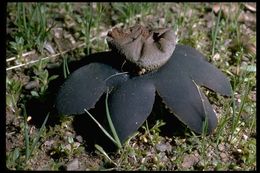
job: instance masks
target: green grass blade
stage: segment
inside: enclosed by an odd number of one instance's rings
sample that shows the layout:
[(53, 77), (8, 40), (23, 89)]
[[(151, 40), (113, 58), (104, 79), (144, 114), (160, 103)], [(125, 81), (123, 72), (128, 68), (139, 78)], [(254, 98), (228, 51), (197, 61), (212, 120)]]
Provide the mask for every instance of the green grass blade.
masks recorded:
[(30, 159), (29, 158), (30, 153), (29, 140), (29, 133), (27, 119), (27, 114), (26, 109), (23, 105), (24, 115), (24, 128), (25, 142), (26, 152), (25, 157), (26, 155), (26, 160)]
[(227, 116), (222, 117), (219, 121), (220, 121), (219, 123), (218, 130), (216, 130), (217, 134), (216, 132), (216, 141), (217, 147), (221, 141), (222, 140), (225, 128), (226, 127), (229, 120), (229, 117)]
[(232, 122), (231, 129), (230, 133), (231, 131), (230, 139), (231, 141), (233, 137), (234, 127), (236, 115), (235, 110), (236, 110), (236, 106), (234, 92), (232, 94), (232, 110), (233, 108), (232, 117)]
[(203, 161), (205, 161), (206, 155), (206, 136), (208, 129), (208, 114), (206, 110), (205, 103), (205, 101), (203, 97), (202, 96), (201, 91), (199, 87), (195, 82), (196, 81), (192, 80), (196, 87), (198, 91), (203, 107), (204, 115), (205, 113), (205, 118), (203, 122), (202, 132), (201, 137), (202, 137), (201, 148), (202, 155)]
[(120, 140), (118, 136), (115, 128), (112, 121), (109, 110), (108, 105), (108, 89), (106, 93), (106, 98), (105, 102), (106, 106), (106, 111), (107, 117), (111, 131), (112, 131), (113, 136), (117, 143), (117, 145), (119, 148), (123, 148), (122, 147)]
[(70, 73), (68, 66), (68, 64), (67, 57), (64, 57), (63, 60), (63, 73), (65, 80), (67, 78)]
[(203, 110), (206, 117), (203, 123), (203, 127), (202, 130), (203, 128), (202, 132), (202, 136), (205, 136), (207, 134), (208, 126), (208, 114), (205, 107), (205, 100), (203, 98), (199, 87), (194, 80), (192, 80), (196, 87), (198, 91), (203, 107)]
[[(85, 44), (86, 42), (87, 55), (91, 54), (90, 53), (90, 48), (91, 42), (90, 40), (91, 30), (93, 23), (93, 13), (92, 8), (91, 8), (86, 11), (85, 9), (85, 13), (84, 16), (85, 20), (89, 20), (86, 22), (85, 23), (85, 35), (86, 39), (85, 42), (86, 40)], [(88, 11), (89, 10), (91, 11)]]
[(70, 73), (68, 66), (68, 58), (66, 58), (66, 62), (65, 63), (67, 75), (71, 74)]
[(116, 166), (118, 165), (108, 156), (108, 155), (101, 146), (100, 146), (96, 144), (95, 143), (95, 148), (99, 151), (112, 163)]
[(22, 8), (23, 22), (23, 26), (26, 31), (27, 29), (27, 27), (26, 16), (25, 8), (24, 4), (21, 3)]
[(63, 73), (65, 80), (67, 77), (65, 65), (65, 59), (67, 58), (63, 58)]
[[(233, 138), (233, 135), (235, 131), (236, 128), (238, 127), (240, 118), (246, 101), (245, 100), (249, 93), (249, 89), (250, 83), (248, 79), (246, 86), (246, 89), (244, 91), (243, 98), (241, 100), (241, 105), (239, 109), (238, 114), (236, 117), (235, 114), (236, 116), (235, 112), (235, 108), (233, 111), (233, 116), (231, 130), (231, 136), (230, 140), (234, 139)], [(233, 106), (235, 103), (235, 98), (233, 98)]]
[(222, 10), (221, 6), (220, 4), (220, 9), (218, 15), (217, 22), (215, 26), (215, 30), (212, 30), (212, 56), (214, 56), (215, 52), (215, 48), (217, 35), (219, 28), (220, 18)]
[(109, 139), (117, 145), (117, 143), (113, 138), (103, 127), (89, 112), (85, 109), (84, 110), (94, 121), (104, 133)]
[(36, 138), (33, 143), (30, 151), (29, 156), (31, 155), (36, 146), (39, 141), (40, 137), (42, 134), (45, 127), (45, 125), (48, 119), (49, 115), (49, 113), (48, 113), (39, 131), (36, 137)]

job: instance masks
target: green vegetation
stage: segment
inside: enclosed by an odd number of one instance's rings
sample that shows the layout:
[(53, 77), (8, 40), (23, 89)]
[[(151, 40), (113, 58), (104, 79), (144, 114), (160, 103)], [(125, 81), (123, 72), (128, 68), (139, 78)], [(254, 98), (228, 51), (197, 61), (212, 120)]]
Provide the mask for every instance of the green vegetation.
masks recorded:
[[(6, 44), (7, 60), (7, 68), (13, 67), (7, 71), (6, 82), (6, 168), (12, 170), (60, 170), (69, 169), (70, 162), (77, 158), (79, 165), (75, 170), (256, 170), (256, 22), (256, 12), (245, 3), (138, 3), (7, 3), (7, 39)], [(206, 94), (218, 116), (218, 127), (212, 135), (197, 135), (187, 129), (182, 136), (173, 135), (169, 136), (163, 135), (161, 129), (170, 123), (162, 120), (146, 121), (136, 134), (123, 144), (119, 144), (114, 131), (111, 137), (120, 148), (115, 152), (109, 152), (96, 143), (94, 153), (87, 149), (89, 141), (76, 133), (72, 124), (74, 117), (60, 117), (59, 122), (52, 126), (48, 125), (51, 121), (51, 116), (47, 113), (37, 126), (32, 122), (38, 115), (33, 115), (24, 107), (29, 98), (43, 98), (48, 95), (49, 84), (59, 76), (51, 74), (47, 67), (55, 63), (63, 67), (63, 77), (66, 78), (70, 72), (67, 64), (72, 60), (79, 59), (88, 54), (108, 50), (105, 40), (106, 32), (116, 24), (126, 28), (136, 23), (158, 27), (171, 27), (177, 32), (179, 44), (189, 45), (202, 52), (209, 61), (223, 71), (230, 79), (234, 95), (230, 98), (225, 98), (203, 88), (199, 88)], [(38, 86), (30, 90), (24, 88), (31, 81), (38, 81)], [(29, 65), (21, 65), (28, 62), (33, 62)], [(43, 100), (42, 104), (47, 104)], [(109, 118), (109, 109), (107, 113)]]

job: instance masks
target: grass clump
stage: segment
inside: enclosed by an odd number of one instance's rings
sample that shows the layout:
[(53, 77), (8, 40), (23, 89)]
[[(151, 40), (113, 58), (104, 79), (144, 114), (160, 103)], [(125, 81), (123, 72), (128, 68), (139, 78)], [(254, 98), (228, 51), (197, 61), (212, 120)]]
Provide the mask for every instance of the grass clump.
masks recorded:
[(47, 41), (48, 37), (51, 27), (48, 27), (47, 18), (47, 12), (46, 7), (44, 3), (19, 3), (19, 2), (15, 4), (17, 10), (15, 15), (16, 17), (14, 23), (18, 30), (14, 35), (15, 41), (10, 43), (14, 50), (17, 51), (18, 55), (23, 51), (30, 50), (34, 48), (42, 52), (44, 43)]

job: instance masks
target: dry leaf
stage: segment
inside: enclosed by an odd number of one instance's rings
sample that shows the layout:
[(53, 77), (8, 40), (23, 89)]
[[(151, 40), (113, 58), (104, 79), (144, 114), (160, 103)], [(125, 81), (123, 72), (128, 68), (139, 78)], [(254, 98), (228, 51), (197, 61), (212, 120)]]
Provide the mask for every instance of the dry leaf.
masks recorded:
[(253, 12), (256, 12), (256, 3), (244, 3), (244, 5), (246, 8), (247, 9)]
[(212, 8), (215, 13), (217, 13), (221, 10), (219, 9), (222, 9), (223, 15), (226, 17), (234, 18), (236, 14), (239, 9), (239, 7), (237, 3), (217, 3), (219, 4), (214, 4)]
[(213, 60), (216, 61), (220, 60), (220, 56), (219, 53), (217, 53), (213, 56)]
[(238, 18), (238, 21), (241, 22), (247, 23), (248, 22), (254, 24), (252, 25), (256, 25), (256, 15), (252, 14), (254, 13), (248, 12), (244, 12), (240, 13), (240, 14)]
[(193, 154), (189, 154), (191, 155), (185, 155), (183, 161), (183, 163), (181, 165), (182, 167), (187, 169), (192, 167), (194, 165), (199, 162), (199, 158)]

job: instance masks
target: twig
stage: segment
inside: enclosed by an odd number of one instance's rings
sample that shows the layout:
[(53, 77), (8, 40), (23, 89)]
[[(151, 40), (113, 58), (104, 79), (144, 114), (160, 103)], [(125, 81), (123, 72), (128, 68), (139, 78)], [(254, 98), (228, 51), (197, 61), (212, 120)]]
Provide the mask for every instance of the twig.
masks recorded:
[[(33, 50), (32, 51), (26, 52), (22, 54), (22, 57), (29, 56), (27, 55), (33, 54), (37, 51)], [(13, 57), (6, 59), (6, 62), (9, 62), (17, 59), (17, 57)]]
[(31, 61), (27, 63), (16, 65), (18, 66), (13, 66), (6, 69), (7, 71), (13, 69), (21, 67), (27, 65), (35, 63), (41, 60), (45, 60), (47, 59), (56, 57), (62, 54), (66, 53), (75, 49), (78, 48), (85, 46), (85, 43), (83, 43), (79, 44), (79, 45), (67, 50), (61, 52), (53, 55), (52, 56), (48, 56), (44, 58), (37, 60)]

